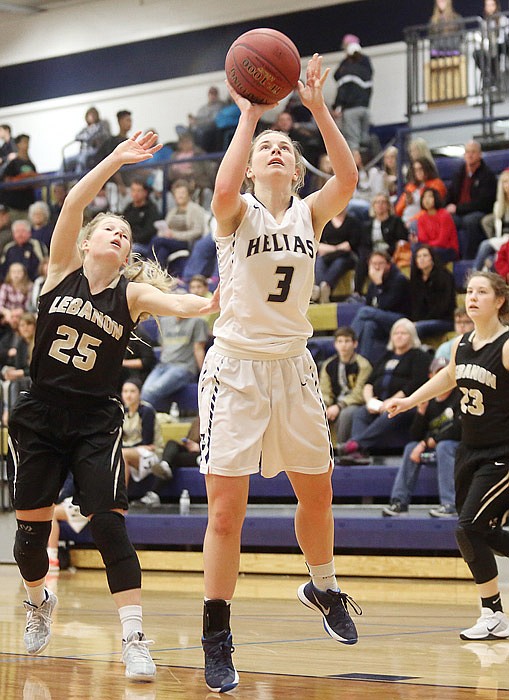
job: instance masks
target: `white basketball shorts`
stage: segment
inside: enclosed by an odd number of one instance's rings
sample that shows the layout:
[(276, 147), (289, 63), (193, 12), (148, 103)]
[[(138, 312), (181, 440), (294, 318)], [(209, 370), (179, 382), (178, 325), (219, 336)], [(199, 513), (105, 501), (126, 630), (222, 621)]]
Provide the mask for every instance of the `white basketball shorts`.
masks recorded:
[(229, 476), (248, 475), (260, 471), (264, 477), (273, 477), (283, 470), (310, 474), (326, 473), (334, 460), (325, 408), (319, 387), (317, 368), (309, 351), (299, 356), (284, 359), (266, 360), (251, 360), (226, 357), (211, 348), (207, 353), (200, 377), (199, 396), (201, 447), (200, 472)]

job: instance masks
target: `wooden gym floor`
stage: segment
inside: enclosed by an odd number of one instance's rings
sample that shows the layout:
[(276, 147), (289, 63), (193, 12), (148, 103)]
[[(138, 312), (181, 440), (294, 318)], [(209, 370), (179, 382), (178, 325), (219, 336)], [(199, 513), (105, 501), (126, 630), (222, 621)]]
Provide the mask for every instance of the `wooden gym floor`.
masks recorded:
[[(396, 698), (449, 700), (509, 698), (509, 641), (467, 643), (459, 640), (458, 630), (473, 623), (479, 612), (472, 582), (454, 581), (347, 578), (340, 584), (363, 608), (364, 614), (356, 619), (361, 641), (352, 648), (332, 641), (323, 631), (320, 618), (297, 601), (295, 591), (304, 578), (292, 576), (241, 576), (233, 606), (234, 659), (241, 678), (238, 688), (230, 695), (240, 700), (337, 700), (392, 699)], [(208, 691), (203, 681), (200, 639), (202, 580), (201, 574), (144, 573), (144, 626), (148, 637), (156, 641), (151, 650), (159, 671), (154, 684), (127, 682), (120, 659), (120, 628), (103, 572), (84, 570), (62, 572), (48, 582), (60, 599), (54, 617), (52, 641), (40, 657), (29, 657), (24, 651), (22, 640), (25, 613), (21, 605), (23, 591), (15, 565), (0, 566), (1, 595), (0, 600), (0, 700), (168, 700), (209, 700), (220, 697)]]

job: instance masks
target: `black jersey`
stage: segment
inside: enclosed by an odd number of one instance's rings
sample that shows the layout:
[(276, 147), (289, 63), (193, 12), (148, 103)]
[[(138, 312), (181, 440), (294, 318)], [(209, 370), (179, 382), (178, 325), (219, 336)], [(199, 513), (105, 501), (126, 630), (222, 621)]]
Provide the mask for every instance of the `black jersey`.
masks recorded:
[(456, 380), (461, 393), (460, 405), (462, 416), (462, 440), (468, 447), (486, 447), (509, 442), (509, 408), (508, 404), (509, 388), (509, 373), (502, 362), (502, 347), (509, 338), (508, 330), (492, 341), (476, 351), (473, 348), (471, 340), (473, 333), (466, 333), (461, 339), (456, 352)]
[(91, 293), (88, 281), (81, 268), (71, 273), (52, 290), (40, 296), (38, 317), (31, 366), (31, 374), (34, 394), (43, 399), (74, 405), (89, 404), (118, 395), (119, 380), (126, 348), (134, 324), (131, 318), (126, 297), (127, 280), (121, 275), (115, 287), (110, 287), (95, 295)]

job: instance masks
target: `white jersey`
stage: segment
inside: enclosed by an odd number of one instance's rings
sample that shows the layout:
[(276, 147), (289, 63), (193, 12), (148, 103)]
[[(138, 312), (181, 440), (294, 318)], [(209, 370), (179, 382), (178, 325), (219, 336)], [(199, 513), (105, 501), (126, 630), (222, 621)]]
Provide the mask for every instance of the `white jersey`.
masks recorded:
[(214, 325), (215, 349), (223, 355), (244, 359), (272, 359), (290, 357), (302, 354), (305, 350), (307, 339), (312, 335), (313, 329), (306, 316), (313, 285), (317, 243), (314, 234), (309, 206), (297, 197), (293, 197), (281, 223), (277, 223), (271, 213), (252, 194), (243, 194), (247, 210), (237, 230), (229, 236), (216, 238), (221, 288), (221, 313)]

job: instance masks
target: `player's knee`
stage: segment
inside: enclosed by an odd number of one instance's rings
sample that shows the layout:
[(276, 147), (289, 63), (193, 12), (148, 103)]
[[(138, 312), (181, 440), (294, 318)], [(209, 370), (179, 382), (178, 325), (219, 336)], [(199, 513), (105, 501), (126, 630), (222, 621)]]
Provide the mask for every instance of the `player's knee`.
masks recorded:
[(48, 568), (47, 544), (51, 529), (51, 521), (30, 521), (17, 520), (18, 528), (16, 532), (13, 550), (14, 557), (20, 570), (23, 579), (30, 582), (40, 580), (46, 575)]
[(473, 562), (475, 558), (477, 549), (485, 543), (491, 530), (487, 525), (481, 521), (475, 523), (466, 521), (462, 522), (460, 521), (457, 526), (455, 533), (460, 552), (467, 563)]
[(209, 519), (207, 527), (208, 531), (219, 537), (227, 537), (238, 534), (242, 528), (243, 518), (234, 509), (230, 510), (226, 508), (219, 509), (213, 509), (209, 515)]
[(141, 588), (141, 571), (137, 555), (128, 537), (124, 517), (119, 513), (110, 511), (103, 513), (99, 513), (93, 516), (90, 522), (91, 534), (105, 564), (108, 583), (111, 593), (115, 593), (127, 590)]

